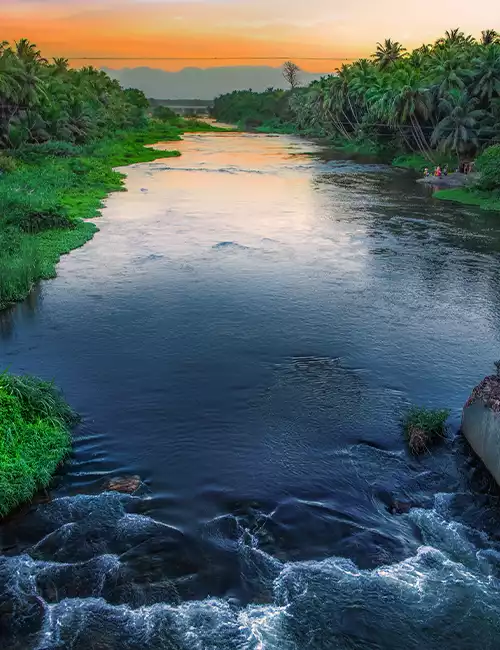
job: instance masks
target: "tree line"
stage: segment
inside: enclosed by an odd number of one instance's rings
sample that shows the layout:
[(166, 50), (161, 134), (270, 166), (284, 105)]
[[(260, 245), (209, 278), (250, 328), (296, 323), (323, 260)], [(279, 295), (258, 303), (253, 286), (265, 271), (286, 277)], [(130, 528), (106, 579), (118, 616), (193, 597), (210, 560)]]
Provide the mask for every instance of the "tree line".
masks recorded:
[(290, 91), (270, 89), (263, 93), (237, 92), (217, 98), (212, 112), (216, 118), (226, 121), (246, 122), (248, 126), (264, 125), (268, 122), (294, 128), (303, 132), (332, 137), (348, 143), (367, 142), (399, 152), (417, 152), (433, 163), (437, 152), (446, 152), (460, 160), (472, 158), (481, 150), (500, 141), (500, 36), (492, 29), (483, 31), (479, 40), (456, 29), (452, 29), (432, 44), (425, 44), (409, 52), (399, 43), (388, 39), (378, 44), (373, 55), (342, 66), (334, 74), (325, 76), (306, 87), (292, 87)]
[(12, 44), (0, 40), (0, 148), (16, 150), (24, 145), (60, 141), (79, 145), (92, 141), (108, 132), (143, 124), (149, 104), (144, 94), (137, 90), (123, 90), (118, 83), (102, 71), (89, 66), (78, 70), (70, 69), (68, 59), (56, 58), (50, 61), (43, 57), (37, 46), (25, 38)]

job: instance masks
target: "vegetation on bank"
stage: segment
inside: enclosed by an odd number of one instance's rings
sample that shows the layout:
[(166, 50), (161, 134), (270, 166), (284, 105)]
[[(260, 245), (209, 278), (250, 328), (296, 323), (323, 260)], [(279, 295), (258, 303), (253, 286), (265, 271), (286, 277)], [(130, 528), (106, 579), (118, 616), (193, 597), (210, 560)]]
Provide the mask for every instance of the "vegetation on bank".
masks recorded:
[(4, 516), (16, 507), (30, 500), (38, 490), (49, 484), (55, 471), (68, 455), (71, 448), (71, 439), (70, 428), (77, 420), (76, 415), (66, 403), (61, 395), (52, 384), (30, 376), (18, 377), (5, 372), (0, 377), (0, 517)]
[(144, 146), (160, 141), (180, 140), (184, 131), (203, 131), (213, 128), (203, 122), (181, 119), (172, 112), (160, 112), (153, 120), (149, 114), (149, 104), (142, 91), (124, 90), (104, 73), (93, 68), (70, 69), (66, 60), (57, 59), (50, 64), (30, 42), (22, 40), (12, 46), (0, 42), (0, 309), (25, 297), (36, 280), (54, 276), (59, 256), (83, 244), (98, 230), (94, 224), (82, 221), (99, 215), (103, 199), (111, 192), (123, 189), (123, 176), (114, 167), (179, 155), (178, 151), (158, 151)]
[[(221, 96), (214, 101), (213, 115), (220, 120), (239, 123), (242, 127), (279, 132), (296, 132), (328, 138), (335, 144), (351, 151), (369, 152), (390, 159), (406, 160), (406, 166), (418, 169), (446, 162), (454, 169), (462, 161), (474, 160), (483, 150), (476, 168), (486, 177), (479, 161), (498, 154), (487, 154), (488, 148), (500, 143), (500, 38), (494, 30), (484, 30), (479, 41), (454, 28), (433, 44), (425, 44), (409, 53), (400, 43), (389, 40), (379, 44), (371, 59), (362, 59), (341, 67), (336, 73), (313, 82), (309, 86), (286, 91), (270, 89), (262, 93), (241, 91)], [(489, 165), (496, 168), (488, 176), (488, 187), (480, 187), (485, 192), (500, 192), (500, 165)], [(453, 193), (455, 197), (463, 198), (465, 190)], [(476, 194), (476, 200), (482, 204), (485, 195)], [(474, 190), (468, 190), (467, 197), (474, 196)]]
[(425, 452), (434, 444), (445, 437), (446, 433), (446, 422), (450, 414), (449, 410), (432, 410), (421, 407), (413, 406), (405, 415), (403, 421), (403, 430), (411, 452), (417, 455)]

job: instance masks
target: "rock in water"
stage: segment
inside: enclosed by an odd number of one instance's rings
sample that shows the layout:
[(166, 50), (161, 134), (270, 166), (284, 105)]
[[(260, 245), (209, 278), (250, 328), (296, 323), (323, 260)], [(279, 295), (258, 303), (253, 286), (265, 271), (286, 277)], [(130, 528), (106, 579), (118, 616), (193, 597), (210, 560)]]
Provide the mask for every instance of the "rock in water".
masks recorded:
[(132, 476), (116, 477), (108, 480), (104, 487), (104, 491), (114, 491), (122, 493), (132, 494), (140, 488), (142, 484), (141, 478), (137, 475)]
[(475, 452), (481, 459), (500, 486), (500, 376), (493, 375), (485, 378), (473, 391), (463, 410), (462, 421), (462, 431)]

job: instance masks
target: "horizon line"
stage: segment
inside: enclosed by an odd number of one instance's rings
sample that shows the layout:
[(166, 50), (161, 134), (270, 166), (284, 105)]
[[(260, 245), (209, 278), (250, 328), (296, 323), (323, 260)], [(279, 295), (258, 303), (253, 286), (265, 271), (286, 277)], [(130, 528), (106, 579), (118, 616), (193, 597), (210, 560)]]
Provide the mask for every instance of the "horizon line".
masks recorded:
[(357, 57), (304, 57), (300, 56), (290, 57), (263, 56), (255, 57), (176, 57), (150, 57), (146, 56), (132, 57), (81, 56), (67, 56), (65, 57), (50, 57), (53, 58), (64, 58), (70, 60), (81, 60), (136, 61), (210, 61), (218, 60), (220, 61), (235, 60), (240, 60), (244, 61), (255, 60), (293, 60), (293, 59), (305, 61), (351, 61)]

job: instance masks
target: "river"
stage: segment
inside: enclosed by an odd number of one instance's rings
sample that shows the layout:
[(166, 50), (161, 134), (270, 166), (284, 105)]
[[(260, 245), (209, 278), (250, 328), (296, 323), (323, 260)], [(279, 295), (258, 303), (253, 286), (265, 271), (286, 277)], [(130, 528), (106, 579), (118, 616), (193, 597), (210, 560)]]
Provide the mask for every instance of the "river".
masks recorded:
[[(500, 220), (497, 215), (433, 199), (410, 173), (367, 161), (342, 159), (314, 143), (292, 137), (245, 134), (187, 135), (179, 145), (183, 157), (128, 167), (127, 193), (116, 193), (108, 199), (94, 240), (61, 260), (57, 279), (42, 283), (24, 303), (1, 315), (0, 367), (54, 379), (84, 420), (75, 433), (75, 453), (58, 478), (51, 498), (6, 521), (0, 529), (0, 624), (3, 650), (54, 649), (285, 650), (497, 648), (500, 631), (500, 515), (498, 493), (458, 434), (461, 409), (471, 391), (500, 355)], [(401, 413), (412, 403), (451, 409), (449, 439), (432, 453), (417, 459), (408, 455), (400, 428)], [(138, 473), (146, 484), (136, 496), (100, 492), (105, 477)], [(399, 501), (415, 507), (398, 515), (392, 506)]]

